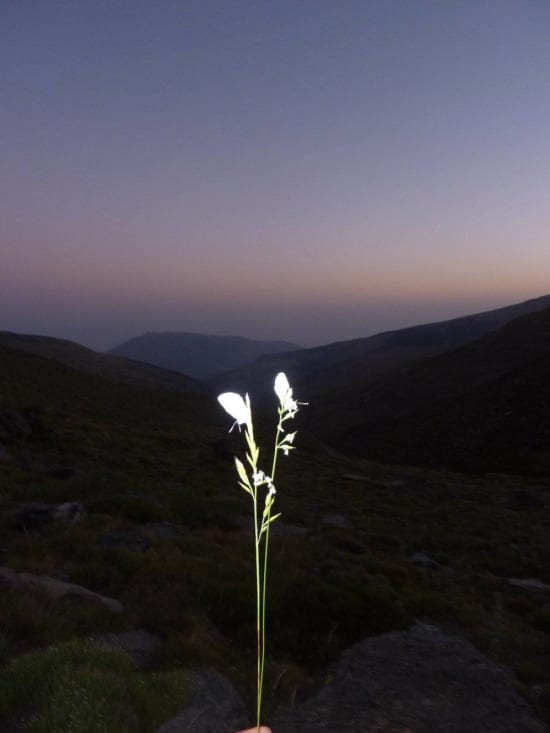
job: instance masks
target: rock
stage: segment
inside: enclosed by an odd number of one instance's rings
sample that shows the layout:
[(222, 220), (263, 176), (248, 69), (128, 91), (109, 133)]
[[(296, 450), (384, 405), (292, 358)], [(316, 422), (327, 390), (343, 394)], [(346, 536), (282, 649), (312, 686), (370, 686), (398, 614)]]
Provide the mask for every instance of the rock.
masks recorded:
[(74, 524), (81, 520), (85, 515), (85, 511), (83, 505), (78, 502), (66, 502), (56, 506), (52, 512), (52, 518), (57, 521), (63, 521)]
[(142, 668), (146, 666), (160, 645), (160, 640), (155, 636), (144, 630), (136, 630), (128, 632), (99, 634), (90, 636), (91, 640), (95, 641), (107, 647), (117, 649), (121, 649), (128, 653), (137, 668)]
[(409, 557), (409, 561), (414, 564), (425, 569), (440, 569), (440, 564), (435, 561), (428, 555), (422, 552), (416, 552)]
[(462, 638), (450, 636), (433, 626), (417, 623), (410, 631), (389, 633), (358, 643), (345, 652), (333, 670), (329, 682), (315, 695), (297, 706), (278, 709), (269, 723), (276, 733), (470, 733), (543, 733), (547, 729), (534, 715), (528, 704), (516, 692), (513, 678)]
[(306, 527), (290, 524), (276, 519), (271, 525), (270, 530), (270, 535), (273, 537), (281, 536), (302, 535), (307, 534), (308, 530)]
[(173, 524), (165, 521), (160, 522), (154, 522), (143, 525), (143, 529), (149, 532), (160, 539), (177, 539), (185, 536), (185, 532)]
[(509, 578), (508, 581), (512, 586), (520, 588), (528, 591), (540, 593), (546, 592), (550, 592), (550, 585), (543, 582), (537, 579), (521, 579)]
[(326, 515), (322, 518), (321, 523), (326, 526), (335, 527), (345, 529), (351, 529), (353, 525), (349, 519), (345, 516), (341, 514), (335, 513), (331, 513)]
[(97, 542), (98, 546), (105, 548), (125, 547), (127, 549), (138, 552), (143, 552), (150, 547), (150, 541), (138, 533), (127, 531), (110, 531), (102, 534), (98, 537)]
[(155, 733), (234, 733), (247, 727), (249, 723), (246, 716), (244, 706), (238, 694), (228, 680), (217, 673), (203, 671), (194, 673), (193, 680), (193, 692), (191, 705), (174, 718), (164, 723)]
[(59, 504), (54, 504), (40, 503), (35, 502), (26, 505), (19, 510), (15, 517), (16, 526), (20, 529), (31, 530), (36, 529), (51, 521), (63, 521), (73, 524), (81, 520), (85, 513), (83, 505), (78, 502), (67, 502)]
[(117, 600), (104, 596), (78, 585), (56, 579), (52, 577), (44, 575), (37, 575), (24, 572), (20, 572), (4, 567), (0, 567), (0, 583), (11, 588), (28, 588), (39, 587), (54, 599), (66, 596), (75, 596), (98, 603), (108, 608), (114, 612), (119, 613), (124, 610), (122, 604)]

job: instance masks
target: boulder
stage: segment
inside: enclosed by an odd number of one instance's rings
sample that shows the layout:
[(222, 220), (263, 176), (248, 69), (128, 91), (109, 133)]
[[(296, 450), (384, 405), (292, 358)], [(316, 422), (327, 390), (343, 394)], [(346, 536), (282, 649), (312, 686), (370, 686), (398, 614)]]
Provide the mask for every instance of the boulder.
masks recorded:
[(78, 502), (65, 502), (57, 505), (52, 511), (52, 519), (58, 521), (62, 521), (74, 524), (82, 519), (85, 515), (85, 511), (83, 505)]
[(441, 565), (427, 554), (423, 552), (415, 552), (409, 557), (409, 561), (413, 564), (425, 570), (436, 570), (443, 569)]
[(164, 521), (160, 521), (158, 522), (151, 522), (143, 525), (143, 529), (159, 539), (180, 539), (185, 536), (185, 532), (180, 528), (174, 524)]
[(202, 671), (194, 673), (193, 680), (193, 691), (191, 704), (182, 713), (163, 724), (155, 733), (233, 733), (249, 726), (243, 703), (237, 692), (228, 680), (215, 672), (207, 671)]
[(54, 504), (33, 502), (22, 507), (17, 513), (15, 517), (16, 525), (19, 529), (30, 530), (36, 529), (52, 521), (61, 521), (73, 524), (81, 520), (85, 513), (83, 505), (78, 502), (67, 502)]
[(531, 578), (525, 579), (509, 578), (508, 581), (514, 587), (537, 593), (546, 593), (550, 592), (550, 585), (537, 579)]
[(144, 630), (139, 629), (132, 631), (117, 633), (94, 634), (90, 638), (104, 646), (114, 649), (120, 649), (125, 651), (130, 657), (137, 668), (143, 668), (148, 664), (161, 643), (158, 637)]
[(120, 531), (109, 531), (102, 534), (98, 537), (97, 542), (98, 546), (108, 549), (113, 548), (118, 548), (122, 547), (135, 552), (143, 552), (149, 548), (151, 543), (148, 539), (135, 532), (118, 530)]
[(446, 634), (436, 627), (418, 623), (410, 631), (389, 633), (360, 642), (345, 652), (328, 677), (330, 681), (316, 694), (298, 706), (278, 709), (269, 723), (276, 733), (438, 733), (544, 733), (547, 729), (535, 716), (527, 703), (518, 693), (511, 675), (479, 652), (466, 640)]
[(62, 597), (73, 596), (88, 600), (101, 605), (116, 613), (120, 613), (124, 610), (122, 605), (118, 600), (101, 595), (79, 585), (60, 580), (49, 576), (17, 571), (6, 567), (0, 567), (0, 584), (10, 588), (20, 588), (24, 589), (38, 587), (54, 600)]
[(321, 523), (322, 525), (330, 527), (335, 527), (343, 529), (351, 529), (353, 525), (350, 519), (344, 515), (337, 513), (331, 513), (323, 516)]

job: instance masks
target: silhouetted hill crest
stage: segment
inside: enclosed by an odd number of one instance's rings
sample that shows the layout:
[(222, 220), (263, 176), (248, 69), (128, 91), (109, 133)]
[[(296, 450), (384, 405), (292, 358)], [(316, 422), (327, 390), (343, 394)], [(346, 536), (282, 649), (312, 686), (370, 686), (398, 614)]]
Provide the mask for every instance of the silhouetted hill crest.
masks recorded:
[(379, 333), (369, 337), (337, 342), (297, 351), (264, 355), (253, 362), (214, 377), (208, 381), (213, 391), (228, 389), (247, 391), (254, 397), (264, 397), (274, 374), (283, 369), (295, 387), (295, 393), (312, 402), (329, 399), (337, 402), (340, 394), (358, 389), (406, 369), (423, 360), (479, 338), (520, 316), (550, 307), (550, 294), (535, 299), (493, 310), (444, 321), (412, 326), (407, 328)]
[(10, 349), (36, 355), (44, 358), (56, 360), (60, 363), (83, 372), (95, 374), (117, 381), (137, 384), (143, 386), (179, 392), (197, 392), (203, 389), (199, 382), (178, 372), (162, 369), (158, 367), (119, 356), (99, 353), (69, 340), (34, 334), (20, 334), (7, 331), (0, 331), (0, 345)]
[(220, 336), (183, 332), (148, 332), (143, 335), (131, 339), (109, 351), (109, 353), (134, 359), (184, 373), (198, 379), (205, 379), (224, 371), (236, 368), (263, 355), (283, 352), (300, 349), (298, 345), (283, 341), (261, 341), (238, 336)]
[(550, 468), (550, 307), (542, 311), (521, 316), (473, 342), (418, 363), (402, 373), (388, 377), (346, 396), (335, 410), (330, 411), (330, 428), (324, 420), (320, 422), (322, 436), (341, 448), (386, 462), (423, 464), (475, 470), (502, 470), (512, 472), (547, 472)]

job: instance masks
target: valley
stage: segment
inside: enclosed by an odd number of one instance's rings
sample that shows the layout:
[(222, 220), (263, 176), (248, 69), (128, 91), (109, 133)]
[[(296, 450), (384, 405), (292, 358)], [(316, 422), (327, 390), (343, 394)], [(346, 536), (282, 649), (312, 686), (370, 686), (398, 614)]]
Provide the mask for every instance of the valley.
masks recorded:
[[(515, 674), (515, 686), (541, 719), (550, 721), (550, 480), (547, 470), (548, 310), (521, 316), (468, 343), (429, 357), (401, 362), (403, 372), (346, 392), (341, 380), (333, 398), (320, 377), (309, 394), (307, 373), (296, 376), (295, 396), (311, 403), (297, 417), (297, 450), (281, 461), (276, 505), (282, 516), (273, 532), (269, 581), (267, 711), (304, 700), (322, 688), (327, 669), (353, 644), (389, 632), (402, 632), (421, 622), (470, 641), (478, 651)], [(47, 647), (90, 638), (117, 638), (139, 633), (151, 642), (143, 672), (148, 684), (162, 674), (168, 690), (176, 679), (185, 700), (185, 685), (177, 675), (210, 668), (230, 680), (251, 711), (254, 685), (254, 597), (250, 521), (246, 499), (235, 483), (232, 456), (242, 454), (242, 436), (230, 427), (209, 386), (172, 389), (172, 372), (163, 386), (92, 371), (55, 354), (22, 348), (13, 340), (0, 343), (0, 519), (2, 530), (0, 633), (3, 669)], [(250, 373), (259, 368), (267, 386), (253, 403), (261, 445), (272, 433), (275, 403), (264, 361), (274, 359), (279, 366), (292, 356), (273, 356), (251, 363)], [(151, 694), (147, 716), (140, 697), (128, 695), (146, 731), (154, 732), (168, 716), (169, 705)], [(24, 697), (15, 693), (0, 706), (0, 717), (14, 732), (27, 730), (29, 710)], [(484, 409), (490, 403), (500, 415), (508, 404), (512, 430), (497, 432)], [(467, 461), (477, 444), (486, 448), (487, 466)], [(441, 452), (432, 452), (430, 425), (440, 436)], [(47, 720), (49, 702), (36, 703)]]

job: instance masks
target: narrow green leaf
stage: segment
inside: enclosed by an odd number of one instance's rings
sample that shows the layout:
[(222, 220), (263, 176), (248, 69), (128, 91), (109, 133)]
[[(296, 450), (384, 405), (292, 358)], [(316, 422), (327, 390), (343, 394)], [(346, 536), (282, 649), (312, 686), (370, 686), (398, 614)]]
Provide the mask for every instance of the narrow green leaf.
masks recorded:
[(239, 458), (235, 457), (234, 459), (237, 471), (240, 479), (244, 483), (251, 489), (251, 484), (248, 475), (244, 466)]
[(240, 487), (252, 496), (253, 496), (253, 493), (249, 486), (248, 486), (239, 480), (238, 484)]

